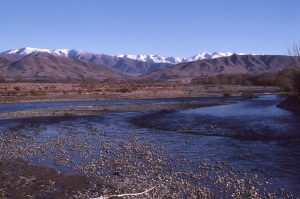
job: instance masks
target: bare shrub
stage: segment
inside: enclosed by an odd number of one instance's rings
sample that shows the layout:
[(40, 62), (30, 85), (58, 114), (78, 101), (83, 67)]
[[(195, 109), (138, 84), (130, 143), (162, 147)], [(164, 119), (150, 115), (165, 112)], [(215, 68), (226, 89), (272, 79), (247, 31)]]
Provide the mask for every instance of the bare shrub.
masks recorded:
[(293, 85), (295, 89), (298, 93), (299, 95), (300, 93), (300, 44), (295, 44), (289, 49), (288, 50), (290, 55), (292, 56), (293, 62), (295, 66), (299, 72), (295, 77), (294, 80), (294, 85)]

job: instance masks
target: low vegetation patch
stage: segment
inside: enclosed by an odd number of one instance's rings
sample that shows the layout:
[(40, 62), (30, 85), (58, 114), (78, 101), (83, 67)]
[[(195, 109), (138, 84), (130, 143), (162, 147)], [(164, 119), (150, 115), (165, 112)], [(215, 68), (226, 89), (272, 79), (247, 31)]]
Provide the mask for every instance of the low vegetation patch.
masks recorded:
[(282, 88), (283, 91), (288, 92), (293, 92), (300, 91), (300, 72), (294, 69), (287, 69), (274, 73), (266, 73), (259, 75), (254, 76), (246, 74), (233, 74), (235, 75), (227, 74), (222, 74), (217, 76), (205, 77), (200, 77), (192, 79), (192, 83), (197, 84), (211, 84), (216, 85), (220, 84), (225, 85), (231, 85), (254, 86), (276, 86)]

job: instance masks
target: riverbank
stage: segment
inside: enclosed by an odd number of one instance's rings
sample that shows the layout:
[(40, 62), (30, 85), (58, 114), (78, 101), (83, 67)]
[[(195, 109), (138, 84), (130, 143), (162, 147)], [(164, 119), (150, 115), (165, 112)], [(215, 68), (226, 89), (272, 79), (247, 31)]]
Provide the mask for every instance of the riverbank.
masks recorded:
[(7, 119), (20, 119), (24, 118), (45, 117), (60, 117), (64, 116), (65, 117), (86, 116), (97, 115), (105, 113), (114, 112), (129, 112), (146, 111), (165, 110), (169, 110), (189, 108), (196, 108), (214, 106), (226, 104), (225, 102), (198, 102), (192, 101), (190, 102), (184, 102), (162, 103), (153, 103), (149, 102), (120, 104), (116, 103), (90, 106), (71, 106), (59, 108), (49, 108), (29, 110), (9, 112), (0, 112), (0, 119), (4, 120)]
[(15, 198), (20, 198), (24, 199), (33, 197), (44, 198), (56, 198), (63, 199), (68, 198), (77, 192), (80, 192), (80, 190), (86, 190), (92, 187), (90, 182), (88, 178), (84, 176), (75, 174), (65, 174), (58, 172), (54, 169), (49, 168), (41, 166), (33, 165), (28, 162), (21, 159), (12, 159), (8, 160), (0, 160), (0, 177), (1, 181), (0, 186), (0, 198), (6, 199)]
[(277, 107), (293, 112), (297, 114), (300, 114), (300, 96), (296, 95), (295, 96), (291, 96), (289, 97), (285, 100), (277, 105)]
[(92, 84), (88, 83), (0, 83), (0, 103), (25, 102), (73, 101), (90, 100), (125, 99), (143, 99), (166, 98), (195, 97), (211, 97), (234, 96), (239, 96), (252, 94), (271, 93), (276, 93), (281, 92), (281, 89), (276, 87), (252, 86), (226, 85), (205, 85), (187, 84), (172, 82), (166, 82), (162, 83), (156, 82), (150, 83), (131, 84), (127, 83), (116, 83), (112, 84), (106, 83), (96, 83)]

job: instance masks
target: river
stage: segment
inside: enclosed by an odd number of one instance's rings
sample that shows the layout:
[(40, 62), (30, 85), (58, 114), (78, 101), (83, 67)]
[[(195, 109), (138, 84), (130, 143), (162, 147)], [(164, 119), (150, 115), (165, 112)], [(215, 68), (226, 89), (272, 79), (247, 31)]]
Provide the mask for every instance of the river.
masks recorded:
[[(68, 118), (49, 121), (47, 117), (34, 120), (34, 126), (28, 127), (28, 131), (42, 131), (38, 136), (43, 139), (50, 135), (56, 134), (66, 128), (82, 132), (91, 127), (99, 129), (111, 138), (118, 140), (134, 133), (140, 140), (147, 140), (165, 147), (174, 154), (179, 155), (192, 161), (199, 157), (208, 161), (212, 164), (223, 161), (241, 171), (246, 171), (271, 179), (274, 189), (283, 188), (297, 195), (300, 191), (300, 116), (278, 108), (275, 106), (284, 98), (272, 95), (264, 95), (257, 98), (249, 99), (229, 98), (192, 98), (170, 99), (100, 101), (58, 102), (0, 104), (0, 111), (4, 112), (8, 111), (27, 110), (37, 108), (91, 105), (100, 105), (104, 103), (179, 103), (183, 101), (205, 101), (234, 102), (230, 104), (203, 108), (196, 108), (167, 111), (155, 111), (110, 113), (96, 116)], [(28, 121), (24, 120), (0, 120), (0, 132)], [(41, 162), (31, 157), (31, 161), (52, 166), (50, 161)], [(66, 172), (72, 172), (72, 169), (57, 167), (56, 168)]]

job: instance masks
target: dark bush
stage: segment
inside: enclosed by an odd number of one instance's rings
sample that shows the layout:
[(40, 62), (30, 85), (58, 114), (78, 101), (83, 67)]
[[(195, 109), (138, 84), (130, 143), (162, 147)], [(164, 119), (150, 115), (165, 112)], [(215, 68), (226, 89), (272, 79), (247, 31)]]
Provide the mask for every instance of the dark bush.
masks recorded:
[(21, 90), (20, 87), (16, 86), (14, 88), (15, 91), (19, 92)]
[(117, 91), (117, 92), (126, 93), (126, 92), (130, 92), (132, 91), (127, 88), (122, 88), (118, 90)]
[(223, 97), (231, 97), (232, 95), (230, 93), (226, 92), (223, 94)]
[(37, 95), (37, 92), (35, 90), (31, 89), (30, 92), (31, 95)]

